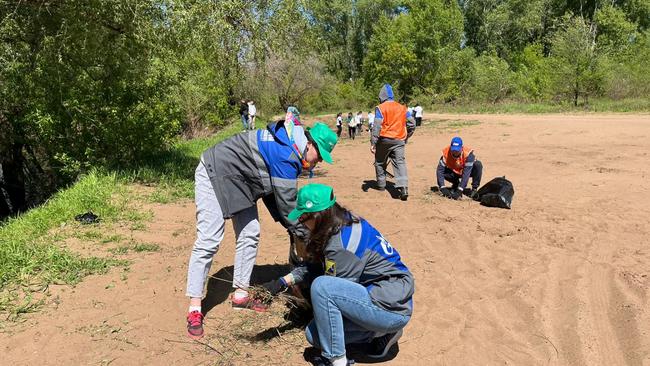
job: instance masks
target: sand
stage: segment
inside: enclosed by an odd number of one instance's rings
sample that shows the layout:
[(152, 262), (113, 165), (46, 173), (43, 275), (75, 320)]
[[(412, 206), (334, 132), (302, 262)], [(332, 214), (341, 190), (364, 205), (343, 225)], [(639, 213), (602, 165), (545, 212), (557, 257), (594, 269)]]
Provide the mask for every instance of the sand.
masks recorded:
[[(650, 365), (650, 309), (648, 305), (650, 281), (650, 164), (650, 116), (626, 114), (542, 115), (455, 115), (425, 114), (425, 122), (406, 147), (411, 192), (407, 203), (390, 197), (389, 192), (362, 191), (363, 181), (375, 179), (367, 132), (353, 142), (344, 138), (334, 151), (335, 165), (322, 167), (313, 181), (333, 185), (339, 202), (368, 219), (397, 248), (416, 278), (415, 311), (399, 345), (399, 351), (385, 365)], [(278, 303), (270, 314), (231, 311), (227, 297), (229, 283), (212, 280), (204, 344), (192, 343), (185, 335), (186, 299), (184, 295), (187, 261), (194, 239), (194, 209), (192, 201), (163, 205), (147, 205), (155, 216), (144, 231), (132, 233), (139, 240), (160, 244), (161, 251), (126, 255), (134, 261), (127, 272), (118, 268), (105, 275), (89, 277), (75, 287), (55, 286), (41, 311), (23, 316), (20, 323), (6, 323), (0, 341), (2, 365), (167, 365), (227, 365), (306, 364), (302, 353), (308, 345), (299, 329), (293, 328), (280, 318), (283, 309)], [(488, 208), (469, 200), (451, 201), (431, 193), (441, 149), (458, 133), (484, 164), (484, 181), (504, 175), (514, 183), (515, 194), (511, 210)], [(259, 204), (263, 231), (255, 275), (257, 281), (268, 279), (284, 271), (288, 244), (285, 232)], [(210, 272), (226, 279), (232, 268), (234, 247), (232, 229), (228, 224), (226, 237)], [(85, 249), (101, 251), (90, 244)]]

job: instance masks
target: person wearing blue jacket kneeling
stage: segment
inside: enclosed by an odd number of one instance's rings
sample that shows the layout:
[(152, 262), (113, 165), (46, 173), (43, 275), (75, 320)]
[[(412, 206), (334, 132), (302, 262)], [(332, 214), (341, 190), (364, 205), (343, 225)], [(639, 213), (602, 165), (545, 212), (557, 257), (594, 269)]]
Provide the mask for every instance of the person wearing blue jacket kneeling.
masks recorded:
[[(313, 279), (310, 291), (314, 318), (305, 329), (307, 341), (322, 352), (322, 357), (315, 361), (316, 364), (340, 366), (348, 364), (345, 344), (369, 342), (368, 357), (383, 358), (402, 335), (402, 330), (410, 320), (413, 308), (414, 276), (404, 264), (397, 250), (368, 222), (338, 204), (332, 188), (321, 184), (308, 184), (298, 191), (296, 208), (287, 216), (293, 220), (297, 220), (311, 230), (307, 245), (308, 261), (322, 265), (324, 274)], [(309, 281), (317, 274), (310, 272), (307, 266), (299, 266), (287, 275), (262, 285), (274, 295), (293, 285)]]

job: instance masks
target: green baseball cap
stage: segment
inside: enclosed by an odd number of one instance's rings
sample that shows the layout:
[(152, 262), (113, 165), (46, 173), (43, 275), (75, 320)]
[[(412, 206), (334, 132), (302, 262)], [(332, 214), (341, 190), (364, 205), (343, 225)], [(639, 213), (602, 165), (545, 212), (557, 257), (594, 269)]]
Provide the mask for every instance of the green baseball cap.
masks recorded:
[(336, 202), (336, 198), (333, 193), (333, 188), (324, 184), (312, 183), (304, 186), (298, 191), (296, 208), (290, 212), (288, 216), (289, 220), (295, 221), (302, 215), (305, 213), (318, 212), (330, 208)]
[(331, 155), (331, 153), (337, 142), (337, 137), (335, 133), (324, 123), (320, 122), (316, 122), (313, 127), (307, 127), (307, 131), (309, 131), (311, 137), (317, 145), (320, 155), (324, 161), (331, 164), (333, 161)]

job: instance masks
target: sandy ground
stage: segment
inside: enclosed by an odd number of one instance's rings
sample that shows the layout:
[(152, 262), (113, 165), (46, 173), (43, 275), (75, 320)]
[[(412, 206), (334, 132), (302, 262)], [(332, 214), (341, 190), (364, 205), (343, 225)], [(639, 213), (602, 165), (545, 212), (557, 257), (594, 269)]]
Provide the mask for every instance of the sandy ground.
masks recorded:
[[(322, 167), (315, 181), (332, 184), (340, 202), (366, 218), (378, 228), (399, 251), (416, 278), (415, 311), (395, 354), (385, 365), (650, 365), (650, 309), (648, 304), (650, 281), (650, 163), (650, 115), (437, 115), (429, 114), (407, 148), (411, 196), (407, 202), (391, 199), (389, 192), (362, 191), (363, 181), (375, 179), (366, 134), (354, 141), (344, 139), (334, 151), (335, 165)], [(229, 284), (218, 280), (210, 281), (205, 344), (194, 343), (184, 336), (187, 304), (184, 294), (187, 261), (194, 238), (194, 209), (192, 201), (150, 207), (155, 217), (145, 231), (134, 234), (139, 240), (158, 243), (162, 251), (126, 255), (134, 261), (129, 270), (115, 269), (106, 275), (90, 277), (77, 286), (54, 288), (43, 311), (23, 317), (24, 322), (9, 324), (0, 336), (1, 365), (167, 365), (231, 365), (304, 364), (303, 352), (307, 346), (301, 331), (282, 319), (283, 308), (278, 304), (270, 314), (231, 311), (227, 297)], [(516, 191), (512, 210), (484, 208), (475, 202), (447, 200), (430, 193), (440, 149), (459, 133), (484, 164), (484, 182), (502, 174), (513, 181)], [(267, 280), (283, 271), (288, 245), (283, 229), (272, 221), (264, 208), (260, 208), (263, 231), (255, 280)], [(232, 269), (233, 245), (231, 225), (211, 270), (216, 277), (227, 278)]]

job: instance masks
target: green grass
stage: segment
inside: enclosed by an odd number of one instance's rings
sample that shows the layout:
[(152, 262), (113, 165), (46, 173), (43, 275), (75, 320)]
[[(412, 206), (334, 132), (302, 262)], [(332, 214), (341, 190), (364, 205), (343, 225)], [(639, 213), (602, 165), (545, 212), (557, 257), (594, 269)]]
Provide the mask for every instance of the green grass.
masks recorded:
[(493, 104), (470, 104), (448, 105), (436, 105), (430, 106), (429, 111), (443, 113), (533, 113), (573, 113), (596, 112), (650, 112), (650, 98), (638, 98), (636, 99), (610, 100), (611, 99), (591, 99), (588, 105), (580, 104), (576, 107), (571, 103), (560, 103), (556, 104), (546, 103), (530, 103), (508, 102)]
[[(69, 237), (104, 244), (113, 242), (118, 243), (126, 239), (118, 234), (103, 232), (115, 222), (128, 222), (132, 231), (146, 228), (145, 223), (153, 218), (153, 212), (133, 209), (133, 200), (163, 203), (193, 198), (193, 186), (194, 172), (202, 151), (239, 131), (239, 124), (233, 124), (212, 137), (178, 142), (165, 152), (156, 156), (143, 165), (130, 169), (117, 171), (95, 170), (83, 176), (73, 185), (52, 196), (46, 203), (23, 214), (0, 223), (0, 323), (5, 319), (15, 320), (22, 314), (38, 310), (50, 284), (76, 284), (86, 275), (104, 273), (114, 266), (126, 266), (129, 262), (113, 258), (84, 257), (63, 248), (62, 244)], [(160, 247), (156, 244), (130, 242), (113, 250), (114, 254), (123, 254), (131, 251), (137, 253), (159, 251)], [(101, 218), (101, 224), (75, 228), (74, 216), (91, 210)], [(141, 197), (128, 188), (131, 183), (154, 186), (153, 193)]]
[(133, 169), (118, 171), (118, 178), (125, 183), (136, 183), (155, 186), (154, 191), (146, 197), (146, 201), (164, 204), (184, 199), (192, 199), (194, 195), (194, 173), (202, 152), (213, 145), (240, 131), (240, 125), (235, 123), (229, 126), (212, 137), (189, 140), (178, 140), (169, 150), (150, 159), (146, 164)]
[(126, 254), (130, 251), (139, 253), (144, 252), (155, 252), (160, 251), (160, 247), (158, 244), (144, 243), (132, 243), (128, 245), (123, 245), (116, 248), (110, 249), (109, 251), (114, 254)]
[[(0, 312), (9, 314), (10, 318), (36, 306), (30, 293), (45, 288), (51, 283), (74, 284), (80, 281), (86, 275), (105, 272), (112, 266), (124, 264), (123, 261), (95, 257), (85, 258), (59, 247), (61, 235), (47, 235), (50, 230), (61, 225), (74, 222), (74, 215), (88, 211), (92, 211), (101, 217), (104, 222), (116, 221), (125, 210), (124, 201), (112, 199), (114, 195), (119, 196), (123, 188), (118, 182), (115, 175), (104, 175), (93, 172), (84, 176), (73, 186), (54, 195), (43, 205), (15, 218), (10, 219), (0, 227)], [(98, 237), (97, 231), (87, 231), (88, 239)]]
[(443, 119), (433, 119), (424, 121), (422, 126), (428, 128), (432, 128), (436, 130), (447, 132), (455, 132), (460, 131), (461, 128), (469, 127), (481, 124), (481, 122), (477, 120), (465, 120)]

